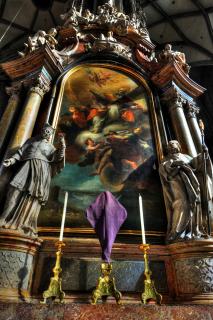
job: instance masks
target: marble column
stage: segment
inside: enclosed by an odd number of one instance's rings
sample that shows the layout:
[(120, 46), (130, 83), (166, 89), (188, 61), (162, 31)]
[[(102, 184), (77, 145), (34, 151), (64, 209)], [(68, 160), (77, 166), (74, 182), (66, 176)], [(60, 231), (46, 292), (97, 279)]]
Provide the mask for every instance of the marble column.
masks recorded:
[(2, 152), (6, 138), (8, 135), (14, 120), (15, 115), (17, 115), (18, 108), (20, 101), (19, 93), (20, 89), (20, 86), (10, 86), (12, 87), (7, 87), (6, 90), (7, 94), (10, 96), (6, 108), (0, 121), (0, 152)]
[(191, 133), (196, 147), (198, 153), (200, 153), (202, 151), (202, 147), (201, 134), (196, 115), (199, 113), (199, 108), (194, 105), (194, 104), (187, 103), (186, 112), (186, 116)]
[(166, 101), (169, 108), (170, 117), (171, 117), (172, 124), (176, 138), (182, 146), (183, 152), (188, 154), (193, 157), (197, 155), (197, 153), (187, 121), (184, 113), (183, 106), (183, 105), (185, 101), (180, 94), (176, 93), (170, 98), (168, 100), (166, 96), (164, 99)]
[(35, 85), (35, 86), (31, 87), (28, 93), (28, 95), (21, 115), (19, 119), (18, 124), (14, 132), (11, 140), (10, 143), (8, 152), (15, 150), (22, 145), (27, 139), (31, 137), (34, 127), (38, 113), (41, 102), (45, 93), (49, 91), (49, 86), (40, 79), (39, 79)]
[[(3, 160), (9, 158), (20, 146), (24, 144), (27, 139), (31, 137), (34, 127), (40, 106), (43, 97), (45, 93), (49, 91), (49, 85), (40, 78), (35, 82), (35, 85), (30, 88), (27, 96), (26, 101), (18, 120), (15, 128), (14, 128), (12, 136), (9, 143), (8, 149), (7, 149)], [(0, 170), (0, 177), (1, 175), (0, 184), (0, 201), (4, 196), (4, 190), (11, 176), (11, 171), (9, 168), (5, 168), (1, 163)]]

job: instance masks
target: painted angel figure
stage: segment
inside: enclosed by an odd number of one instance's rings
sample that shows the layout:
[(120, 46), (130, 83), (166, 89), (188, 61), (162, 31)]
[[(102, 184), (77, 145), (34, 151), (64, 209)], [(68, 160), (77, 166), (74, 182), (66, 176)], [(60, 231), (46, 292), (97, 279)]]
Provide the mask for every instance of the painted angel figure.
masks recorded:
[(33, 237), (37, 237), (37, 219), (41, 206), (45, 205), (48, 199), (51, 177), (56, 173), (60, 171), (64, 164), (65, 148), (65, 141), (63, 135), (59, 136), (59, 144), (57, 150), (49, 140), (53, 134), (54, 130), (52, 127), (47, 124), (43, 128), (40, 134), (27, 140), (22, 147), (18, 149), (16, 153), (10, 158), (5, 160), (3, 164), (7, 167), (11, 166), (15, 164), (19, 165), (16, 173), (10, 182), (6, 200), (3, 212), (0, 218), (0, 227), (6, 229), (12, 229)]

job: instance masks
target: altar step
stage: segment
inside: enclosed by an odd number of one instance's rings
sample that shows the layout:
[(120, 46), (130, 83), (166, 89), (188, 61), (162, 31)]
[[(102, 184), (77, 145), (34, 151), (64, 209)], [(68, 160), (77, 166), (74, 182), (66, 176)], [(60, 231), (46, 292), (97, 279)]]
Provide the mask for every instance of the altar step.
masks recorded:
[(160, 306), (152, 305), (123, 305), (117, 306), (116, 304), (108, 303), (95, 305), (75, 303), (44, 305), (37, 303), (0, 303), (0, 320), (213, 320), (213, 305), (189, 305), (185, 306), (179, 305), (164, 305)]

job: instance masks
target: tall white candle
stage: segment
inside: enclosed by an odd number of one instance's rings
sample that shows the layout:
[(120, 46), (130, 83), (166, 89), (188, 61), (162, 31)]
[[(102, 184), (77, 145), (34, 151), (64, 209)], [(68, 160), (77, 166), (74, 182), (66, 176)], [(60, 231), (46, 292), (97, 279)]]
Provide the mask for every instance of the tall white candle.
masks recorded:
[(63, 240), (63, 236), (65, 221), (66, 213), (67, 205), (68, 197), (68, 193), (66, 190), (65, 195), (64, 201), (63, 212), (62, 216), (61, 227), (59, 241), (62, 241)]
[(146, 244), (145, 232), (144, 221), (143, 211), (142, 198), (140, 194), (139, 195), (139, 205), (140, 217), (141, 225), (142, 239), (142, 243), (145, 244)]

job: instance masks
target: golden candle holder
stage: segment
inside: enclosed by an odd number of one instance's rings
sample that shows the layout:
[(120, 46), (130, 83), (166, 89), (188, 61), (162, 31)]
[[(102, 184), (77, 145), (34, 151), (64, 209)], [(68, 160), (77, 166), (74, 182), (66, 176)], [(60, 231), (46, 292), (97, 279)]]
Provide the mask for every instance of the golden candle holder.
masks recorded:
[(53, 269), (53, 272), (54, 276), (50, 278), (50, 282), (49, 286), (47, 290), (43, 292), (43, 301), (40, 302), (44, 304), (47, 303), (47, 299), (52, 299), (52, 301), (54, 301), (59, 298), (59, 302), (62, 303), (64, 302), (65, 293), (62, 290), (62, 279), (60, 276), (60, 275), (62, 271), (61, 265), (62, 247), (65, 246), (64, 242), (62, 241), (58, 241), (56, 244), (57, 249), (56, 256), (56, 260), (55, 265)]
[(99, 278), (97, 287), (93, 290), (91, 300), (92, 298), (92, 300), (91, 304), (95, 305), (97, 303), (98, 299), (105, 299), (109, 296), (113, 296), (116, 300), (117, 304), (121, 304), (121, 300), (120, 302), (122, 296), (120, 292), (116, 289), (115, 282), (115, 278), (110, 276), (110, 275), (112, 271), (112, 264), (110, 263), (102, 263), (101, 266), (101, 271), (102, 275)]
[(152, 273), (149, 266), (148, 255), (147, 251), (150, 249), (150, 248), (149, 244), (142, 244), (140, 247), (140, 248), (144, 253), (144, 266), (145, 264), (144, 273), (145, 277), (144, 282), (144, 291), (141, 295), (141, 301), (145, 304), (152, 302), (160, 305), (162, 301), (162, 295), (160, 295), (157, 291), (155, 287), (154, 282), (151, 278)]

